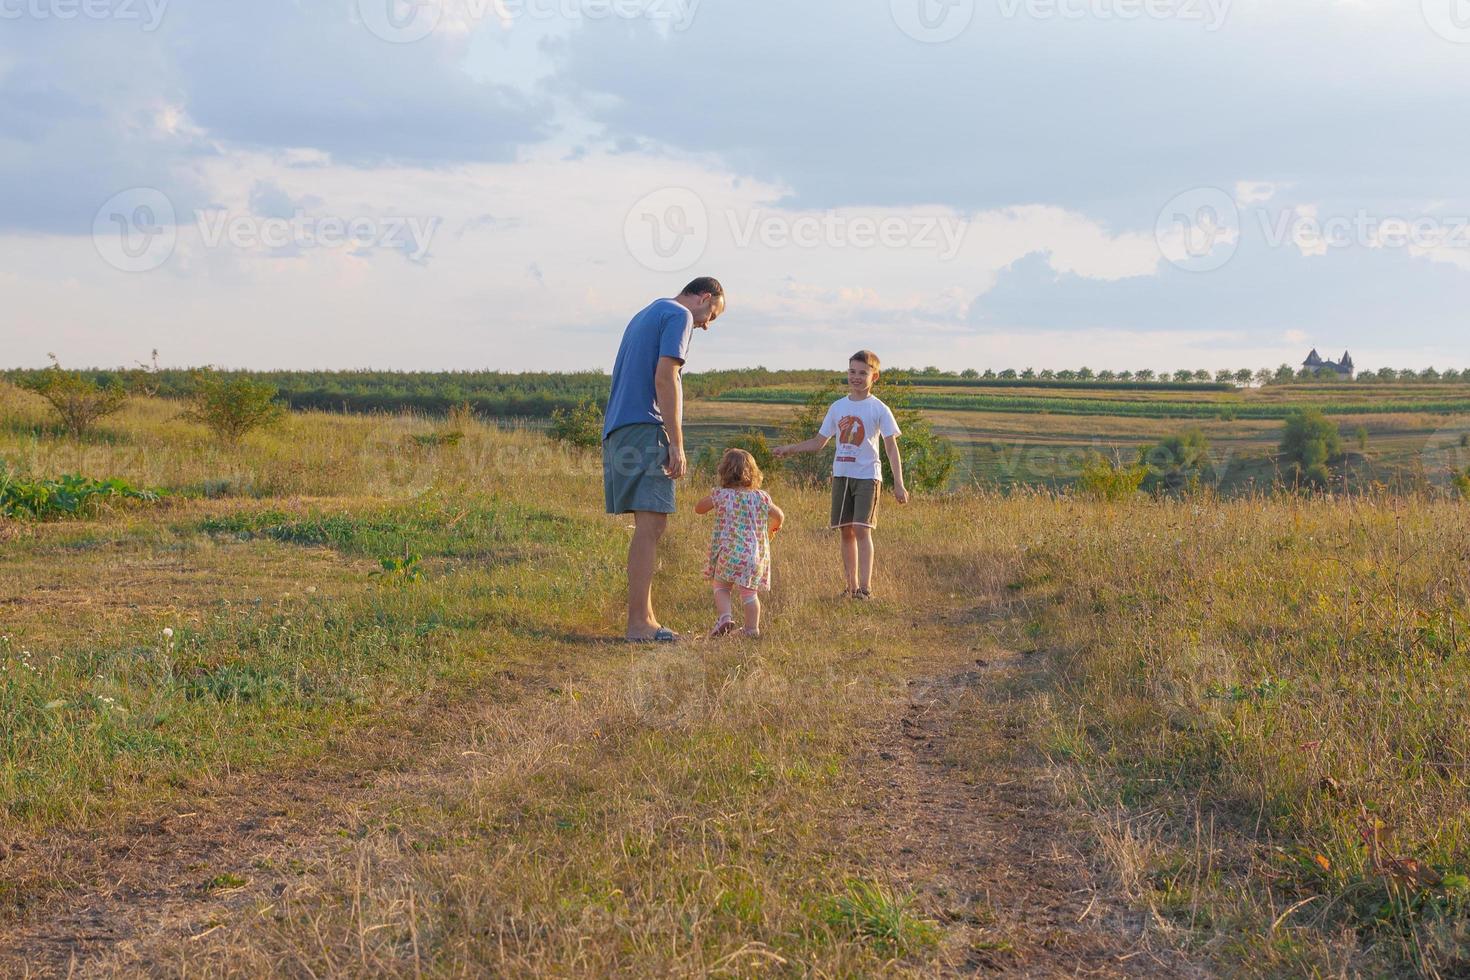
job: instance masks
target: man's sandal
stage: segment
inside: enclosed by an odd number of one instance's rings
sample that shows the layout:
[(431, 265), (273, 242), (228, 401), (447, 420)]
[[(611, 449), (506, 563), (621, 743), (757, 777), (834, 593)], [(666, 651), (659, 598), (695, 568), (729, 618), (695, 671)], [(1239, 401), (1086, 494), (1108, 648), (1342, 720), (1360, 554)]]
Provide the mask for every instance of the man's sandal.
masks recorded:
[(675, 643), (680, 641), (680, 635), (666, 628), (661, 628), (649, 637), (626, 637), (627, 642), (633, 644), (668, 643)]

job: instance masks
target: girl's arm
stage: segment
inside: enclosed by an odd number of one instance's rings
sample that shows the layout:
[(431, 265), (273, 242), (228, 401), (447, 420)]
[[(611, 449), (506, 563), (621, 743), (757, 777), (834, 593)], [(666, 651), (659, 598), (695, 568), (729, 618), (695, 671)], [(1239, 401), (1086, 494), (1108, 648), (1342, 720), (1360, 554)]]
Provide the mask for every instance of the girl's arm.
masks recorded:
[(887, 435), (884, 439), (885, 452), (894, 476), (894, 495), (898, 503), (905, 504), (909, 501), (909, 494), (905, 486), (901, 456), (899, 450), (896, 437)]
[(780, 457), (802, 453), (821, 451), (828, 443), (831, 437), (817, 435), (805, 441), (785, 446), (777, 447), (772, 450), (773, 455)]
[(779, 531), (784, 522), (784, 512), (773, 503), (770, 504), (768, 525), (769, 533), (774, 534)]
[(715, 507), (715, 503), (712, 494), (706, 496), (697, 502), (694, 509), (696, 514), (701, 515), (711, 512)]

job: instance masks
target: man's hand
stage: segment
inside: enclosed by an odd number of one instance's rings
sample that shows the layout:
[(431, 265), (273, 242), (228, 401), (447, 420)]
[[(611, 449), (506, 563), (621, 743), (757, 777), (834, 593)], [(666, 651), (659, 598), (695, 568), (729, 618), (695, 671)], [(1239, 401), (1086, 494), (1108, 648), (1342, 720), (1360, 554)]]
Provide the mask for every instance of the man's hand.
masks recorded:
[(670, 446), (669, 451), (669, 459), (665, 469), (666, 474), (673, 480), (682, 479), (687, 473), (687, 461), (685, 453), (681, 446)]
[(905, 486), (900, 485), (895, 487), (894, 495), (897, 502), (902, 505), (907, 504), (910, 498), (910, 495)]

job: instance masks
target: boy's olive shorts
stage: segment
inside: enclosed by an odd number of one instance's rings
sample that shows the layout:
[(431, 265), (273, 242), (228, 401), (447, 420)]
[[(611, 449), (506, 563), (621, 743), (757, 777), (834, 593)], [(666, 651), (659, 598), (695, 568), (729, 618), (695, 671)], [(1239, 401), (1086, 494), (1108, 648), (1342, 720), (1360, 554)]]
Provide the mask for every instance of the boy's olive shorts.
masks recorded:
[(849, 526), (875, 528), (881, 492), (881, 481), (877, 480), (842, 477), (833, 477), (830, 527), (834, 529)]

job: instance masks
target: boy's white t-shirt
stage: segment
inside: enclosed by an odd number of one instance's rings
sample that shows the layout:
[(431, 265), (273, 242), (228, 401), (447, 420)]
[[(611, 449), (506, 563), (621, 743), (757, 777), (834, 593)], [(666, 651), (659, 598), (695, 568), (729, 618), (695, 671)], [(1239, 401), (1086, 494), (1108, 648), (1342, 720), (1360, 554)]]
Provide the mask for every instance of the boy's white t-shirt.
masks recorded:
[(880, 437), (897, 436), (901, 434), (893, 413), (880, 399), (871, 396), (856, 402), (849, 396), (842, 398), (830, 407), (819, 431), (821, 436), (838, 440), (833, 468), (833, 476), (881, 481), (882, 473), (878, 447)]

